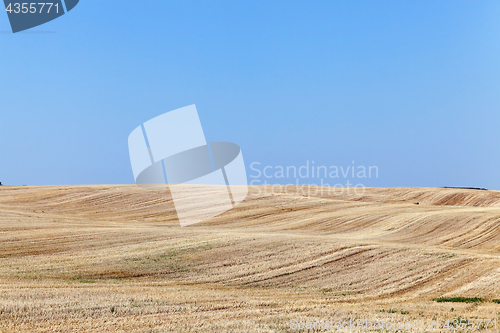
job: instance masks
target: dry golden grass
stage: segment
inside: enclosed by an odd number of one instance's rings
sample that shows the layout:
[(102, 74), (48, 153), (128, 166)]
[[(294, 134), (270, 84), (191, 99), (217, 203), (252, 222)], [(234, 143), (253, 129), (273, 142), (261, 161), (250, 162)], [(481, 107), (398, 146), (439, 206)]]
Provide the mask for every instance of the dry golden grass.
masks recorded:
[[(182, 228), (178, 224), (172, 202), (165, 191), (146, 191), (130, 185), (102, 186), (0, 187), (0, 332), (264, 332), (290, 332), (290, 319), (314, 321), (325, 318), (333, 321), (360, 318), (372, 320), (399, 321), (464, 318), (496, 318), (500, 329), (500, 305), (488, 301), (500, 298), (500, 192), (456, 189), (394, 188), (390, 189), (370, 188), (362, 195), (328, 195), (327, 190), (310, 195), (303, 194), (299, 188), (289, 186), (286, 193), (271, 193), (271, 187), (252, 187), (249, 197), (234, 209), (205, 222)], [(431, 300), (443, 296), (482, 297), (483, 303), (438, 303)]]

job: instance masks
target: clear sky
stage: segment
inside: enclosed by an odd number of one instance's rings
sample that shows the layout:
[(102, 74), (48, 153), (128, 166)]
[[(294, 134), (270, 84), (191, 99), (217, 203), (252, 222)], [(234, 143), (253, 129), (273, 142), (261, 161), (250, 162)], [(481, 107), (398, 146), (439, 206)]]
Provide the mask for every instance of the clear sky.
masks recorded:
[[(500, 189), (500, 133), (500, 2), (495, 0), (473, 1), (232, 1), (83, 1), (67, 15), (25, 33), (11, 34), (6, 12), (0, 15), (0, 181), (9, 185), (102, 184), (134, 183), (126, 144), (128, 135), (138, 125), (162, 113), (196, 103), (207, 141), (229, 141), (241, 145), (249, 176), (256, 174), (249, 167), (252, 162), (261, 162), (260, 166), (300, 166), (314, 160), (315, 165), (338, 166), (378, 166), (379, 177), (362, 180), (367, 186), (468, 186)], [(289, 182), (274, 177), (270, 183)]]

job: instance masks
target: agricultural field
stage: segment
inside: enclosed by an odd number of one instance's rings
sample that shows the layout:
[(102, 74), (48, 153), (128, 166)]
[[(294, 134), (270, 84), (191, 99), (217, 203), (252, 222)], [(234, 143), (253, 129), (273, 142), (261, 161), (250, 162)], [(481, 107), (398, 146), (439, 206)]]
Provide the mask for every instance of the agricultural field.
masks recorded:
[[(480, 326), (481, 331), (500, 332), (500, 192), (468, 189), (412, 188), (367, 188), (363, 194), (333, 194), (316, 189), (306, 194), (290, 185), (286, 192), (253, 185), (246, 200), (235, 208), (208, 221), (180, 228), (173, 203), (167, 191), (142, 189), (132, 185), (97, 185), (90, 186), (0, 187), (0, 332), (299, 332), (291, 323), (315, 322), (324, 319), (334, 322), (354, 320), (403, 322), (463, 319), (491, 319), (490, 327)], [(343, 331), (372, 331), (352, 327)]]

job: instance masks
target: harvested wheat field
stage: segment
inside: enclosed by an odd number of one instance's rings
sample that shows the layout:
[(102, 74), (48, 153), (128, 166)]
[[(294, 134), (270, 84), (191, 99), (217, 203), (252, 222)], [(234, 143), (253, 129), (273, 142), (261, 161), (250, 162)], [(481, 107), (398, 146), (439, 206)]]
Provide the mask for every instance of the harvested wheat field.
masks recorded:
[[(363, 195), (348, 194), (332, 195), (317, 189), (309, 196), (291, 185), (281, 193), (275, 188), (252, 187), (246, 200), (234, 209), (202, 223), (180, 228), (174, 207), (166, 191), (148, 191), (132, 185), (112, 186), (89, 186), (0, 187), (0, 332), (296, 332), (290, 320), (303, 323), (326, 319), (335, 322), (354, 320), (397, 322), (425, 321), (464, 318), (497, 320), (495, 330), (493, 320), (485, 331), (500, 332), (500, 304), (493, 301), (500, 299), (500, 192), (462, 189), (412, 188), (367, 188)], [(482, 298), (472, 302), (435, 302), (440, 297)], [(364, 329), (348, 327), (345, 331), (371, 331), (367, 325)]]

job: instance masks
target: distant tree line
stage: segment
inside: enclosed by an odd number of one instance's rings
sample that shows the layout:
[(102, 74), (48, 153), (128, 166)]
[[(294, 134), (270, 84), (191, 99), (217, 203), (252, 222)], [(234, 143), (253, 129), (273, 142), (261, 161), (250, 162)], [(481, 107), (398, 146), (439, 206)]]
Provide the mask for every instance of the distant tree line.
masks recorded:
[(452, 187), (446, 186), (442, 188), (455, 189), (462, 189), (479, 190), (487, 190), (486, 188), (482, 188), (470, 187)]

